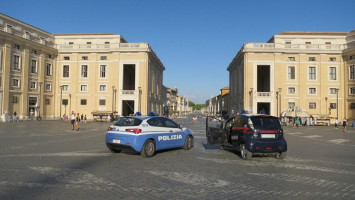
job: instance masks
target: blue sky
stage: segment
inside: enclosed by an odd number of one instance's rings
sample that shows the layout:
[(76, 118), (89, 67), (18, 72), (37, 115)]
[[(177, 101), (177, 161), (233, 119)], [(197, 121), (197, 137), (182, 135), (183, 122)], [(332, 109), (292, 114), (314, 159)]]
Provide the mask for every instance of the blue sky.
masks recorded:
[(218, 95), (221, 88), (229, 85), (229, 76), (227, 67), (244, 43), (251, 42), (265, 42), (275, 34), (285, 31), (330, 31), (339, 32), (355, 30), (355, 0), (349, 0), (247, 0), (62, 0), (58, 1), (42, 0), (31, 1), (25, 0), (2, 0), (0, 4), (0, 12), (42, 29), (51, 33), (113, 33), (121, 35), (129, 42), (148, 42), (166, 67), (163, 82), (168, 87), (179, 89), (179, 94), (184, 96), (196, 103), (203, 103), (212, 96)]

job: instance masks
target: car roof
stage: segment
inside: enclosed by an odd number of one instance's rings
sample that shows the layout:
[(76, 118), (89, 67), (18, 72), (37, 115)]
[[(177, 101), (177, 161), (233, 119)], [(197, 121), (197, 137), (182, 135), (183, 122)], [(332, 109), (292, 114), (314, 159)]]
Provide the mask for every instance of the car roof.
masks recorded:
[(146, 120), (152, 118), (159, 117), (161, 116), (125, 116), (125, 118), (136, 118), (142, 120)]

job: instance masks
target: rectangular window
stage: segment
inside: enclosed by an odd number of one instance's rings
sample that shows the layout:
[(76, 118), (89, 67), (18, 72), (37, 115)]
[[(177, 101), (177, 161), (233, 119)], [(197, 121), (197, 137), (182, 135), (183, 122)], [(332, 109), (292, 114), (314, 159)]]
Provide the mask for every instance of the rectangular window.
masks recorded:
[(37, 74), (37, 60), (31, 60), (31, 62), (30, 73), (35, 74)]
[(336, 58), (334, 57), (330, 57), (329, 60), (332, 61), (336, 61)]
[(290, 111), (294, 111), (295, 103), (296, 102), (288, 102), (288, 110)]
[(295, 94), (295, 88), (293, 87), (289, 87), (288, 90), (288, 94)]
[(316, 61), (316, 58), (314, 57), (309, 57), (309, 60), (307, 61)]
[(350, 80), (354, 80), (355, 78), (355, 65), (350, 66), (350, 70), (349, 68), (350, 74)]
[(32, 50), (31, 53), (33, 54), (37, 54), (37, 51), (36, 50)]
[(296, 57), (288, 57), (288, 61), (296, 61), (295, 58)]
[(293, 66), (288, 66), (288, 79), (291, 80), (295, 80), (295, 67)]
[(336, 103), (330, 103), (330, 108), (332, 109), (336, 109), (337, 107)]
[(329, 88), (329, 94), (336, 94), (336, 92), (337, 88)]
[(105, 42), (105, 44), (110, 44), (110, 42)]
[(18, 103), (18, 97), (16, 96), (12, 96), (12, 103)]
[(85, 43), (88, 44), (89, 44), (89, 45), (93, 43), (89, 42)]
[(48, 105), (50, 105), (50, 99), (48, 98), (45, 99), (45, 104)]
[(337, 80), (336, 71), (336, 67), (330, 67), (329, 70), (329, 80)]
[(48, 58), (52, 58), (52, 55), (48, 54), (47, 56)]
[(100, 78), (106, 78), (106, 65), (100, 65)]
[(88, 65), (82, 65), (81, 68), (81, 77), (83, 78), (87, 78), (88, 74)]
[(18, 71), (20, 71), (20, 56), (16, 55), (14, 55), (13, 58), (14, 59), (13, 62), (13, 70)]
[(52, 64), (50, 63), (46, 63), (46, 76), (48, 77), (52, 76)]
[(99, 101), (99, 105), (106, 105), (106, 100), (104, 99), (100, 99)]
[(69, 45), (73, 45), (75, 43), (73, 42), (69, 42)]
[(106, 85), (99, 85), (99, 91), (106, 91)]
[(30, 89), (36, 89), (36, 82), (31, 81), (30, 84)]
[(81, 85), (81, 86), (80, 90), (83, 91), (88, 91), (88, 86), (86, 85)]
[(16, 44), (15, 44), (12, 46), (16, 49), (20, 49), (20, 46)]
[(316, 80), (316, 67), (309, 67), (309, 80)]
[(107, 60), (107, 56), (101, 56), (101, 60)]
[(87, 105), (87, 99), (81, 99), (81, 105)]
[(350, 109), (355, 109), (355, 103), (350, 103)]
[(47, 91), (51, 91), (51, 84), (47, 83), (45, 85), (45, 90)]
[(65, 60), (70, 60), (70, 57), (69, 56), (65, 56), (64, 59)]
[(350, 95), (354, 95), (355, 93), (355, 87), (351, 87), (350, 90)]
[(82, 60), (88, 60), (88, 56), (82, 56)]
[(18, 79), (12, 79), (12, 86), (15, 87), (20, 87), (20, 80)]
[(309, 88), (309, 94), (316, 94), (316, 88)]
[(309, 109), (316, 109), (316, 103), (312, 102), (310, 102), (309, 105)]
[(355, 55), (353, 55), (348, 58), (351, 60), (355, 59)]
[(63, 76), (64, 78), (68, 78), (69, 76), (69, 65), (63, 65)]
[(67, 85), (62, 85), (62, 91), (69, 91), (69, 86)]

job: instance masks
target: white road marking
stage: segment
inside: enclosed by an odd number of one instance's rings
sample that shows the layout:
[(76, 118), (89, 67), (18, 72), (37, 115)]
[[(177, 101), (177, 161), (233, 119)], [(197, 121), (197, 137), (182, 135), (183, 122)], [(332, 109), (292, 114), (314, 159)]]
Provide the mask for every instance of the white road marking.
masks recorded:
[(318, 138), (323, 136), (317, 135), (310, 135), (308, 136), (303, 136), (306, 138)]
[(339, 144), (350, 141), (351, 140), (341, 139), (335, 139), (333, 140), (328, 140), (328, 142), (335, 143), (335, 144)]
[(0, 158), (9, 157), (39, 157), (37, 156), (44, 157), (56, 157), (54, 156), (61, 157), (70, 157), (85, 156), (89, 157), (104, 156), (111, 156), (114, 154), (110, 153), (94, 153), (76, 152), (61, 152), (57, 153), (49, 153), (31, 154), (20, 154), (8, 155), (4, 155), (0, 156)]
[(286, 131), (286, 134), (291, 135), (301, 135), (305, 133), (296, 132), (292, 133), (287, 133)]

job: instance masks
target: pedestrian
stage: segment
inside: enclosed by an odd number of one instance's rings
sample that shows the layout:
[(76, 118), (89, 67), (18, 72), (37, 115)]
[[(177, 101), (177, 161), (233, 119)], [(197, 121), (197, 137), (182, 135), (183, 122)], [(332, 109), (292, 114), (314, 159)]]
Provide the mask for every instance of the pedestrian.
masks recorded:
[(352, 123), (352, 127), (354, 130), (355, 126), (355, 119), (353, 119)]
[(76, 131), (80, 131), (79, 130), (80, 116), (79, 113), (77, 113), (77, 117), (75, 119)]
[(86, 125), (87, 120), (87, 116), (85, 114), (84, 118), (84, 122)]
[(347, 121), (344, 117), (343, 122), (343, 131), (345, 134), (346, 130), (347, 124)]
[(298, 128), (300, 124), (300, 121), (298, 117), (296, 120), (296, 127)]
[(81, 114), (80, 119), (82, 122), (83, 120), (83, 114)]
[(335, 121), (335, 128), (338, 128), (338, 118), (336, 118)]
[(74, 130), (75, 116), (74, 110), (73, 112), (72, 110), (71, 119), (71, 124), (72, 130)]
[(108, 115), (107, 118), (107, 122), (110, 122), (111, 120), (111, 115)]

